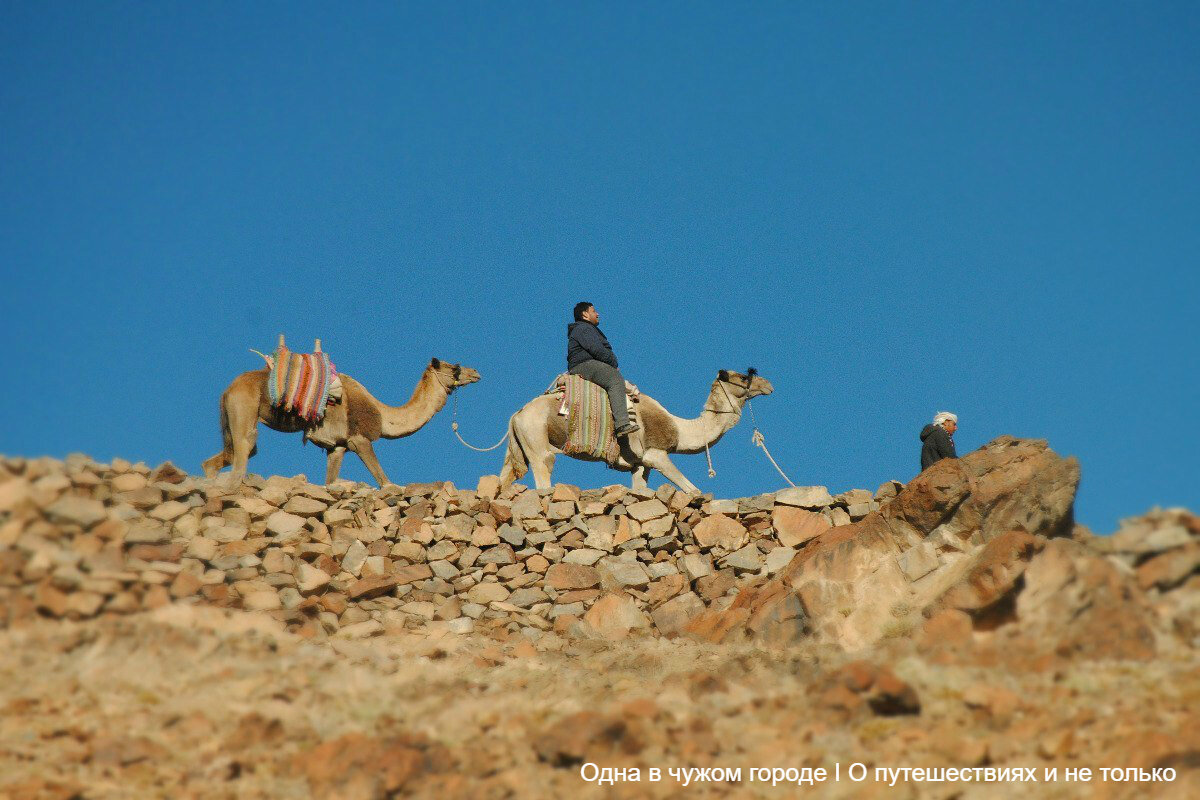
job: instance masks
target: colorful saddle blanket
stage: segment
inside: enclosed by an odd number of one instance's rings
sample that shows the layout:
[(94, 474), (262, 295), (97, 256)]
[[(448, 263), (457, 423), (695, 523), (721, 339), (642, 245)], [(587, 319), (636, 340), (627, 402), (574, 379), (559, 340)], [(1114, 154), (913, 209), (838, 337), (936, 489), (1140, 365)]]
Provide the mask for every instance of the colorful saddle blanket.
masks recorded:
[(333, 387), (339, 384), (335, 367), (325, 353), (295, 353), (280, 345), (273, 354), (268, 381), (268, 388), (271, 405), (283, 410), (294, 413), (306, 420), (314, 423), (322, 419)]
[[(615, 464), (619, 457), (619, 446), (614, 434), (614, 422), (608, 395), (604, 388), (577, 375), (564, 374), (559, 376), (551, 386), (547, 393), (555, 394), (561, 392), (560, 414), (567, 416), (567, 439), (562, 451), (569, 455), (581, 455), (605, 460), (609, 465)], [(638, 391), (630, 383), (626, 387)]]

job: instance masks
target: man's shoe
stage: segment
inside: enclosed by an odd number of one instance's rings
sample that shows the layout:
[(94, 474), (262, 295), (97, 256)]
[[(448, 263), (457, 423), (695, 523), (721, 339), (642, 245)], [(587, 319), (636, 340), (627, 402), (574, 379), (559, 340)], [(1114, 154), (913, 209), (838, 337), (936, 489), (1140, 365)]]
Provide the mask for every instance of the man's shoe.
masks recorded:
[(624, 438), (640, 430), (640, 426), (634, 422), (630, 422), (613, 432), (616, 437)]

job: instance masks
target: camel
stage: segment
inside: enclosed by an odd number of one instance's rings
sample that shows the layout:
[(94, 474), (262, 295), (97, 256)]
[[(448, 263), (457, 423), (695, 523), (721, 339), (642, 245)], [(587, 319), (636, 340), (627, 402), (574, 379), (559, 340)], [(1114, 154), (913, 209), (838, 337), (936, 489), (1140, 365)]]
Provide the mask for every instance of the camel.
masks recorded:
[(306, 440), (314, 442), (327, 452), (326, 485), (337, 480), (346, 449), (356, 453), (381, 487), (389, 482), (374, 452), (373, 442), (381, 438), (394, 439), (408, 436), (419, 430), (441, 409), (454, 389), (479, 381), (481, 375), (474, 369), (433, 358), (422, 374), (409, 401), (401, 406), (389, 406), (376, 399), (359, 383), (348, 375), (339, 374), (344, 391), (341, 402), (328, 405), (321, 422), (311, 426), (296, 415), (271, 406), (267, 386), (268, 368), (246, 372), (236, 377), (221, 396), (220, 409), (223, 450), (202, 463), (206, 476), (213, 477), (224, 467), (232, 464), (231, 480), (235, 487), (244, 480), (248, 459), (257, 452), (258, 421), (275, 430), (287, 433), (304, 431)]
[[(744, 404), (751, 398), (771, 394), (773, 386), (752, 369), (746, 375), (722, 369), (713, 383), (701, 414), (693, 419), (676, 418), (650, 396), (641, 393), (639, 402), (630, 405), (641, 425), (641, 430), (620, 441), (620, 456), (613, 468), (632, 473), (632, 488), (645, 489), (650, 470), (656, 469), (682, 491), (698, 494), (699, 490), (675, 466), (668, 457), (673, 453), (695, 454), (714, 444), (739, 421)], [(501, 486), (506, 487), (532, 469), (537, 490), (550, 488), (554, 459), (560, 455), (567, 436), (567, 419), (557, 413), (561, 399), (556, 395), (542, 395), (532, 400), (510, 418), (508, 447), (501, 475)], [(571, 454), (577, 459), (594, 461), (601, 459)]]

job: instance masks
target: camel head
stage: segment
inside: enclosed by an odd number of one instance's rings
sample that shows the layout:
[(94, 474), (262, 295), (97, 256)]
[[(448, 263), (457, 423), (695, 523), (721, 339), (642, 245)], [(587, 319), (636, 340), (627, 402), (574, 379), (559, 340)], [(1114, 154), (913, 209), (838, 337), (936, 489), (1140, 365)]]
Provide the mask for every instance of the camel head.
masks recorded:
[(433, 371), (442, 385), (450, 391), (463, 386), (479, 381), (481, 376), (475, 369), (457, 364), (446, 362), (434, 357), (430, 363), (428, 369)]
[(757, 370), (750, 368), (745, 374), (724, 370), (720, 370), (717, 381), (725, 384), (727, 392), (734, 397), (748, 399), (755, 397), (768, 395), (773, 392), (773, 386), (768, 380), (757, 374)]

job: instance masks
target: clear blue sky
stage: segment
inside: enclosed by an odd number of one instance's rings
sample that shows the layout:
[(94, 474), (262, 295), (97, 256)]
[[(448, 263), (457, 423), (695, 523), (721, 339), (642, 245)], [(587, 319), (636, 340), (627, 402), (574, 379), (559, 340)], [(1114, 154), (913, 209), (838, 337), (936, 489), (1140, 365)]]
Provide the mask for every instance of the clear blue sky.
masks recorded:
[[(988, 3), (590, 4), (20, 3), (0, 2), (0, 329), (9, 354), (0, 453), (173, 461), (192, 472), (219, 447), (216, 398), (236, 373), (259, 365), (247, 348), (269, 349), (280, 330), (295, 344), (320, 336), (337, 364), (385, 400), (402, 403), (431, 355), (477, 367), (485, 380), (460, 392), (462, 433), (477, 443), (494, 443), (510, 415), (564, 366), (564, 330), (575, 300), (593, 300), (629, 377), (678, 414), (695, 415), (718, 369), (757, 366), (777, 390), (754, 407), (772, 450), (797, 483), (869, 488), (916, 473), (919, 428), (943, 407), (960, 414), (960, 453), (1005, 433), (1042, 438), (1084, 464), (1077, 516), (1100, 533), (1155, 504), (1199, 507), (1196, 344), (1200, 237), (1200, 7), (1193, 3)], [(376, 447), (394, 481), (449, 479), (464, 487), (499, 469), (502, 454), (476, 455), (454, 442), (448, 409), (415, 436)], [(779, 489), (782, 482), (750, 440), (748, 419), (713, 450), (719, 477), (707, 479), (702, 455), (676, 457), (685, 474), (720, 497)], [(251, 471), (323, 477), (322, 451), (264, 429)], [(556, 479), (592, 487), (625, 480), (626, 475), (560, 458)], [(343, 474), (365, 480), (367, 471), (350, 455)]]

